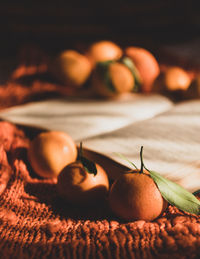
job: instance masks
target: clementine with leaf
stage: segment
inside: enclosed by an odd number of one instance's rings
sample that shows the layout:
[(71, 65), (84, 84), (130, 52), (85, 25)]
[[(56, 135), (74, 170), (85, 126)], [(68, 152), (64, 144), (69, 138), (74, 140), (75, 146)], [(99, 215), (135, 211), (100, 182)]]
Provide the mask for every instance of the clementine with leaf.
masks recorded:
[(57, 186), (58, 192), (66, 201), (79, 204), (92, 204), (98, 201), (105, 200), (108, 193), (109, 187), (109, 182), (108, 177), (104, 169), (100, 165), (95, 163), (82, 155), (82, 142), (79, 151), (79, 155), (77, 161), (71, 163), (64, 168), (58, 177)]
[(153, 180), (147, 172), (140, 173), (139, 171), (135, 170), (129, 173), (125, 173), (117, 179), (113, 185), (112, 184), (111, 190), (109, 196), (109, 203), (111, 208), (113, 212), (121, 218), (129, 221), (136, 220), (144, 220), (151, 221), (158, 217), (163, 212), (166, 207), (167, 202), (163, 198), (157, 186)]

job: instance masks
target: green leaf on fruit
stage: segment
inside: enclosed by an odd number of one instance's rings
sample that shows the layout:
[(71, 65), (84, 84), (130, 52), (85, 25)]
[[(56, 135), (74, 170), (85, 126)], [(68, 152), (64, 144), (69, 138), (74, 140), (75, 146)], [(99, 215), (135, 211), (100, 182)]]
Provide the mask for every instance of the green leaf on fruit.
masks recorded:
[[(154, 181), (159, 189), (161, 194), (165, 200), (169, 202), (170, 204), (175, 206), (179, 209), (183, 211), (198, 215), (200, 215), (200, 200), (197, 199), (194, 194), (199, 194), (200, 190), (197, 191), (193, 194), (188, 191), (185, 189), (180, 185), (162, 176), (158, 173), (154, 171), (149, 170), (144, 164), (143, 159), (143, 146), (141, 146), (140, 155), (141, 162), (141, 166), (140, 173), (143, 173), (143, 168), (145, 168), (149, 173), (151, 177)], [(122, 158), (127, 161), (136, 168), (138, 168), (136, 166), (125, 157), (123, 155), (116, 153), (117, 154)]]
[(97, 173), (97, 171), (96, 164), (94, 162), (83, 156), (83, 152), (82, 143), (81, 141), (80, 145), (78, 159), (82, 164), (84, 168), (88, 173), (93, 174), (94, 174), (94, 177)]
[(88, 173), (93, 174), (94, 174), (94, 177), (97, 173), (97, 169), (95, 163), (85, 157), (81, 156), (83, 157), (80, 157), (80, 160), (82, 164), (84, 167), (84, 168)]
[(137, 69), (132, 60), (128, 57), (123, 57), (121, 60), (121, 62), (129, 68), (133, 75), (135, 80), (134, 90), (132, 91), (137, 92), (140, 90), (141, 80), (139, 73)]
[(191, 193), (178, 184), (165, 178), (158, 173), (154, 171), (148, 170), (144, 165), (144, 167), (150, 174), (150, 175), (158, 187), (164, 199), (168, 201), (170, 204), (175, 206), (181, 210), (194, 214), (199, 215), (200, 213), (200, 201)]
[(143, 159), (143, 153), (142, 155), (143, 150), (143, 146), (141, 146), (140, 156), (141, 160), (141, 170), (143, 170), (143, 167), (149, 172), (152, 179), (153, 179), (161, 193), (161, 194), (165, 200), (167, 200), (170, 204), (175, 206), (179, 209), (184, 211), (187, 212), (198, 215), (200, 214), (200, 201), (191, 193), (178, 184), (162, 176), (158, 173), (154, 171), (149, 170), (144, 164)]

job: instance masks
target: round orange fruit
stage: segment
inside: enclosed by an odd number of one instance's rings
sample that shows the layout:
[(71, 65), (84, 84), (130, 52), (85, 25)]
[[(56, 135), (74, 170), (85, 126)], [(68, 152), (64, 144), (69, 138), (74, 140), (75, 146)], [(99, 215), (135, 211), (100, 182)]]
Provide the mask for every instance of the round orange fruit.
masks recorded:
[(131, 46), (125, 49), (125, 55), (130, 58), (131, 58), (139, 73), (141, 82), (141, 90), (146, 93), (151, 92), (154, 80), (156, 79), (160, 72), (159, 64), (158, 63), (156, 59), (151, 52), (143, 48)]
[(36, 136), (31, 142), (28, 151), (28, 158), (31, 165), (34, 171), (40, 176), (46, 178), (56, 178), (63, 168), (68, 164), (75, 161), (77, 156), (77, 149), (75, 144), (72, 138), (67, 134), (63, 132), (53, 131), (43, 132)]
[(142, 220), (151, 221), (158, 217), (163, 212), (166, 207), (167, 202), (163, 198), (157, 186), (153, 180), (150, 176), (148, 172), (144, 171), (142, 174), (138, 171), (133, 171), (130, 173), (126, 173), (120, 176), (113, 184), (110, 191), (109, 196), (109, 203), (112, 210), (116, 215), (123, 219), (130, 221), (138, 220)]
[(96, 92), (98, 94), (105, 97), (112, 97), (120, 95), (126, 93), (130, 92), (133, 90), (135, 82), (133, 74), (129, 68), (124, 64), (116, 61), (111, 61), (113, 62), (104, 63), (100, 63), (98, 64), (95, 72), (94, 73), (92, 80), (92, 84), (93, 88)]
[(74, 50), (67, 50), (65, 51), (64, 51), (56, 57), (56, 58), (52, 63), (50, 67), (51, 72), (56, 76), (58, 80), (64, 84), (75, 87), (79, 88), (86, 82), (90, 75), (91, 71), (91, 66), (90, 62), (87, 57)]
[(97, 62), (101, 62), (111, 60), (117, 60), (122, 57), (123, 52), (121, 48), (118, 45), (111, 41), (100, 41), (93, 43), (89, 48), (86, 54), (87, 56), (90, 60), (93, 65), (94, 66), (95, 66)]
[(66, 201), (74, 203), (83, 204), (88, 204), (93, 203), (105, 198), (108, 194), (109, 186), (108, 176), (104, 170), (100, 165), (96, 164), (97, 171), (96, 175), (87, 172), (82, 163), (77, 161), (77, 162), (72, 163), (65, 167), (59, 175), (58, 177), (57, 186), (58, 191), (61, 197), (63, 197)]
[(164, 73), (164, 84), (168, 90), (172, 91), (177, 90), (187, 90), (189, 87), (191, 83), (191, 78), (187, 72), (183, 69), (180, 67), (175, 66), (171, 67), (168, 67)]

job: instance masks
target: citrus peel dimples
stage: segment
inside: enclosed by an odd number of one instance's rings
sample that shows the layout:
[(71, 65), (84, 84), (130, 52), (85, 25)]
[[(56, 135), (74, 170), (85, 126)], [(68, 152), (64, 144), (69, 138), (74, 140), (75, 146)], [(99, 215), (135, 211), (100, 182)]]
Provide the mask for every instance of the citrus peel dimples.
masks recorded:
[(111, 188), (109, 196), (109, 203), (112, 210), (115, 214), (121, 218), (129, 221), (138, 220), (142, 220), (151, 221), (160, 216), (166, 207), (167, 203), (163, 198), (157, 186), (153, 180), (150, 176), (148, 172), (144, 171), (142, 174), (138, 171), (133, 171), (129, 173), (125, 173), (118, 178), (114, 183)]

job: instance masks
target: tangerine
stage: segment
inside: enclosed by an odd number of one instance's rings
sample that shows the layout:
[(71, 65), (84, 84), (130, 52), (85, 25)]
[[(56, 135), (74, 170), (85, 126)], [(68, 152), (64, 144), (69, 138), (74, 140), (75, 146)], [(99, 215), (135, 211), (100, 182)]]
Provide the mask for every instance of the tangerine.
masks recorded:
[(40, 176), (46, 178), (56, 178), (63, 168), (68, 164), (76, 160), (77, 154), (77, 149), (75, 144), (72, 138), (67, 134), (63, 132), (55, 131), (51, 131), (47, 132), (43, 132), (36, 136), (31, 142), (28, 151), (28, 158), (31, 165), (34, 171)]
[(95, 66), (97, 62), (101, 62), (109, 60), (117, 60), (121, 57), (123, 53), (121, 48), (118, 45), (111, 41), (99, 41), (92, 44), (91, 45), (88, 50), (86, 54), (87, 56), (90, 60), (93, 65), (94, 66)]
[(160, 72), (159, 64), (158, 63), (156, 59), (151, 52), (143, 48), (131, 46), (125, 49), (125, 55), (132, 59), (133, 62), (138, 70), (140, 76), (141, 84), (141, 88), (143, 92), (151, 92), (154, 80), (156, 79)]
[(98, 164), (96, 164), (97, 174), (88, 173), (84, 167), (81, 162), (77, 161), (66, 166), (58, 176), (57, 187), (59, 193), (61, 197), (62, 197), (69, 202), (77, 203), (82, 204), (82, 203), (87, 204), (95, 202), (98, 200), (105, 198), (108, 192), (109, 188), (109, 182), (108, 177), (106, 173), (102, 167)]
[(56, 58), (52, 63), (50, 67), (51, 72), (56, 76), (58, 80), (67, 85), (79, 88), (86, 82), (90, 75), (91, 71), (91, 66), (90, 62), (87, 57), (74, 50), (68, 50), (64, 51), (59, 55)]
[(164, 84), (168, 90), (172, 91), (177, 90), (187, 90), (191, 83), (191, 79), (189, 75), (183, 68), (175, 66), (167, 68), (165, 72), (164, 73)]
[(160, 216), (166, 207), (167, 203), (162, 196), (157, 186), (146, 170), (142, 173), (135, 170), (131, 172), (121, 175), (113, 184), (110, 191), (109, 196), (109, 203), (112, 210), (115, 214), (121, 218), (129, 221), (138, 220), (142, 220), (151, 221)]
[(105, 97), (112, 97), (126, 93), (130, 92), (133, 90), (135, 82), (134, 77), (130, 69), (124, 64), (119, 62), (113, 61), (108, 64), (107, 69), (103, 72), (105, 73), (98, 73), (98, 67), (93, 76), (92, 82), (93, 86), (93, 87), (98, 94)]

